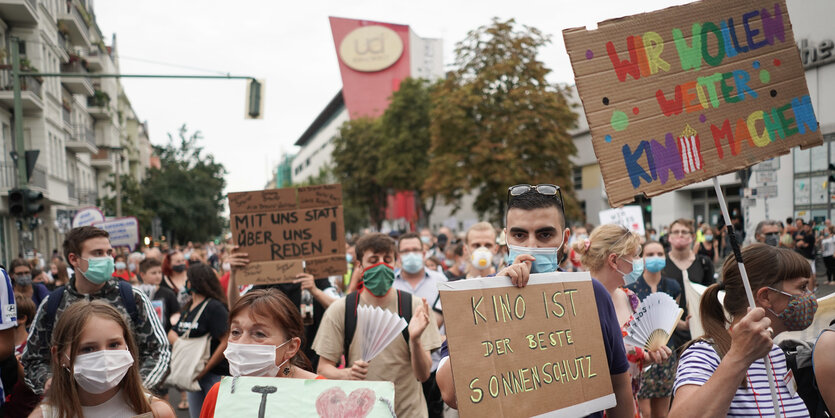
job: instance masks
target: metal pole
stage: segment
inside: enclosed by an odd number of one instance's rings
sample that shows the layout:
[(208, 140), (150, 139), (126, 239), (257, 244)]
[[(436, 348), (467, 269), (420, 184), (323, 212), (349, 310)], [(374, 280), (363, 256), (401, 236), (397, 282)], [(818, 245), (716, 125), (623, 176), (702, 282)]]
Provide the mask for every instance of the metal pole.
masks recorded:
[[(740, 247), (736, 238), (722, 190), (717, 177), (713, 177), (713, 181), (715, 190), (725, 222), (733, 252), (736, 259), (749, 304), (752, 309), (756, 308), (756, 304), (742, 257)], [(763, 359), (771, 394), (775, 417), (781, 416), (779, 409), (779, 404), (772, 367), (770, 359), (770, 355), (766, 355)]]
[(120, 176), (121, 166), (121, 149), (114, 148), (111, 150), (120, 152), (116, 156), (115, 160), (116, 164), (115, 174), (116, 180), (116, 217), (122, 217), (121, 187), (121, 180)]
[(25, 143), (23, 133), (23, 122), (20, 75), (19, 39), (13, 36), (10, 41), (11, 46), (12, 62), (13, 104), (14, 131), (15, 141), (15, 151), (18, 157), (14, 159), (17, 171), (17, 183), (18, 187), (26, 187), (28, 184), (27, 167), (25, 155)]

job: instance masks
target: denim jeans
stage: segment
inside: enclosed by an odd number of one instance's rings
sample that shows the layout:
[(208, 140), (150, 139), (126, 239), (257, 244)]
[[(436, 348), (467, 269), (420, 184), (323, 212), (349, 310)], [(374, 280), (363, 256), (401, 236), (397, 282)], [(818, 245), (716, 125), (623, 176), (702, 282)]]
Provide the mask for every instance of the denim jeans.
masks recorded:
[(223, 376), (211, 373), (207, 373), (204, 377), (198, 380), (200, 391), (191, 391), (187, 392), (187, 397), (189, 404), (189, 414), (191, 418), (199, 418), (204, 399), (214, 384), (220, 381)]

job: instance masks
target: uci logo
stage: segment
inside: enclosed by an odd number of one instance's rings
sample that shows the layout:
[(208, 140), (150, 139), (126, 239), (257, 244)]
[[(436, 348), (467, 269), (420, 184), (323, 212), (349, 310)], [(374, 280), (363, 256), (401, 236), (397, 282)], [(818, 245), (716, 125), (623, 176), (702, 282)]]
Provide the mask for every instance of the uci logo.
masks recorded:
[(402, 55), (404, 48), (403, 42), (395, 31), (386, 27), (378, 25), (360, 27), (352, 31), (342, 40), (339, 49), (339, 56), (347, 66), (357, 71), (366, 72), (380, 71), (393, 65)]

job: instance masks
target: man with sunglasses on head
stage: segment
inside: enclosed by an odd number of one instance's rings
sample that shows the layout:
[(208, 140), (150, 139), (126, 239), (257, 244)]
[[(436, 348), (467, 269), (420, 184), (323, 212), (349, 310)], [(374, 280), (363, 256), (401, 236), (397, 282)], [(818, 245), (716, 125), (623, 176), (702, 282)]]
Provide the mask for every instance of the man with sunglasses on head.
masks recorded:
[[(507, 266), (496, 275), (509, 277), (515, 286), (524, 287), (527, 283), (531, 273), (543, 273), (559, 271), (559, 255), (570, 237), (570, 231), (566, 226), (562, 196), (558, 186), (547, 184), (534, 186), (523, 184), (509, 187), (508, 192), (505, 233), (509, 252)], [(609, 293), (601, 283), (592, 278), (595, 297), (612, 384), (617, 402), (616, 406), (606, 411), (608, 418), (634, 417), (635, 411), (632, 399), (632, 391), (626, 356), (621, 332)], [(442, 359), (437, 372), (437, 381), (446, 404), (457, 408), (457, 402), (446, 341), (442, 347)], [(603, 415), (601, 411), (589, 416), (598, 417)]]

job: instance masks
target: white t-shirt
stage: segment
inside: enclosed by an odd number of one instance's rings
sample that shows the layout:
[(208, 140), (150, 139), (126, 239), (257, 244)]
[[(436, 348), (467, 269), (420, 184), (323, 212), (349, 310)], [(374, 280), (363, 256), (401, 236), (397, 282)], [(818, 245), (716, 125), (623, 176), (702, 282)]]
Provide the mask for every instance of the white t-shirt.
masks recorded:
[[(131, 409), (124, 395), (124, 391), (120, 390), (110, 399), (100, 405), (92, 406), (82, 406), (82, 411), (85, 418), (132, 418), (137, 416), (137, 413)], [(58, 418), (58, 412), (47, 404), (41, 404), (40, 407), (44, 418)], [(151, 395), (146, 393), (147, 398), (150, 403)]]
[[(773, 409), (771, 395), (763, 359), (758, 359), (749, 367), (746, 378), (746, 385), (737, 389), (728, 411), (727, 417), (773, 416)], [(706, 342), (700, 341), (695, 343), (686, 349), (679, 360), (674, 387), (674, 392), (683, 385), (704, 385), (713, 374), (720, 363), (720, 359), (713, 346)], [(785, 354), (777, 345), (773, 345), (769, 355), (777, 387), (781, 414), (786, 417), (809, 417), (808, 410), (799, 395), (791, 396), (784, 378), (788, 372)]]
[(835, 255), (835, 236), (831, 236), (821, 241), (822, 255), (824, 257), (826, 257)]

